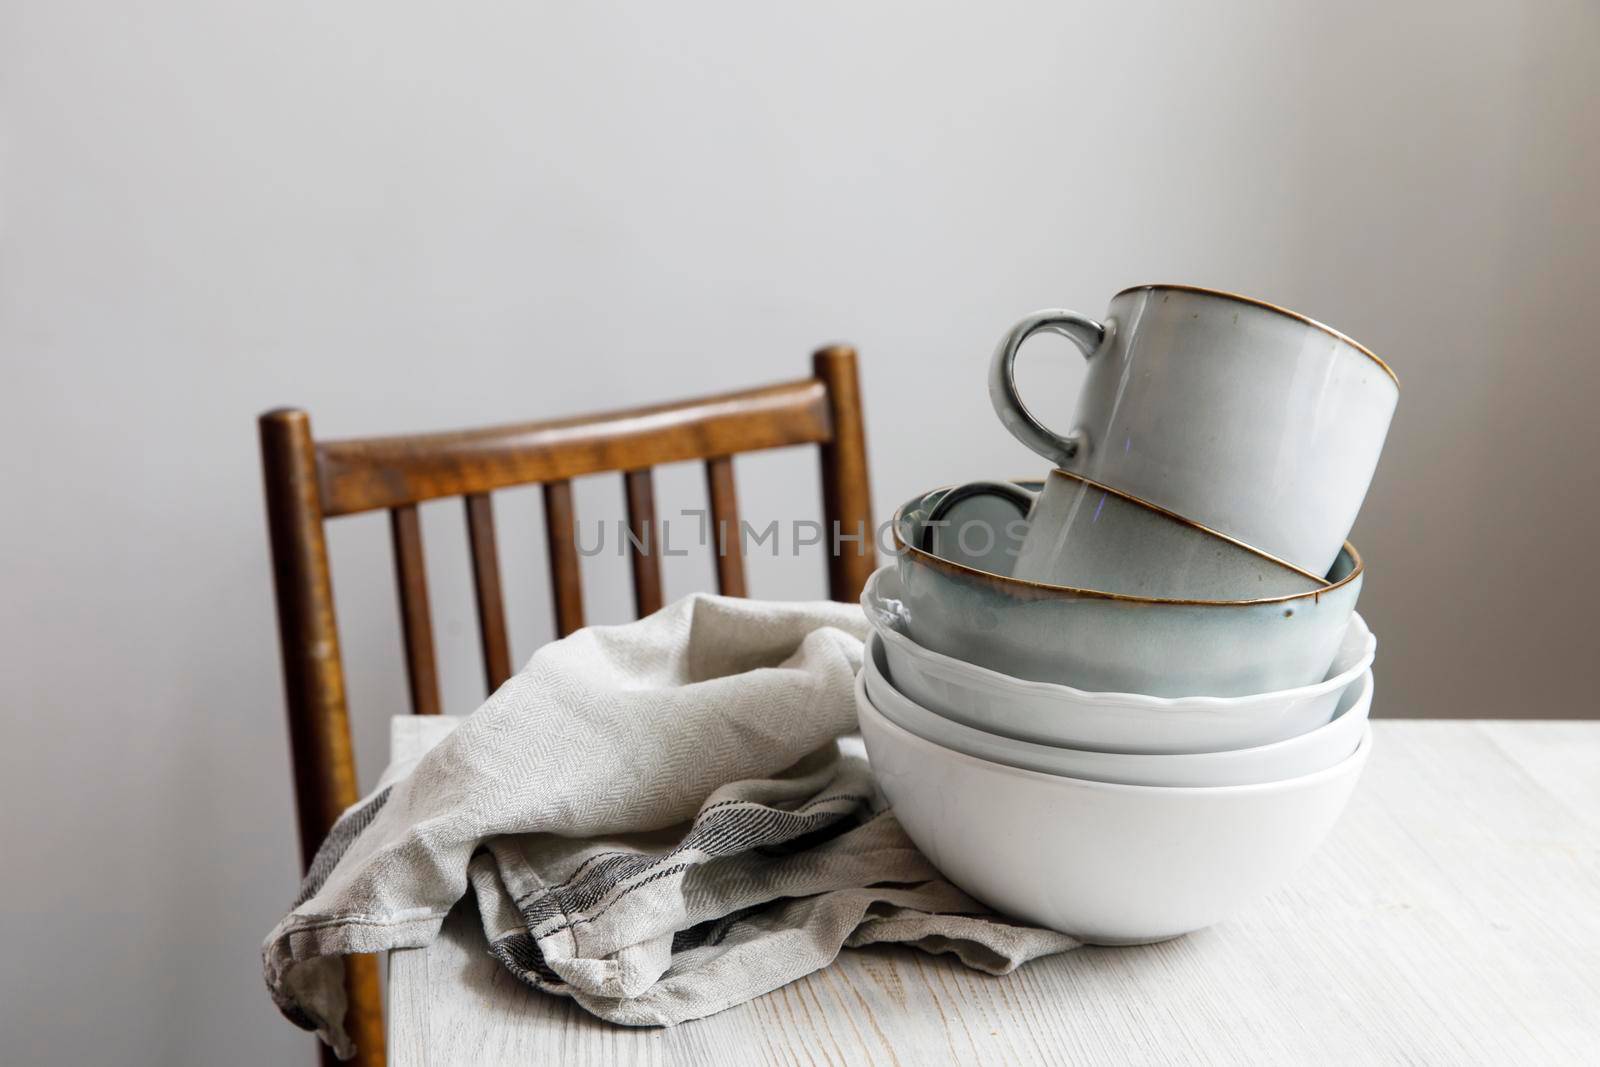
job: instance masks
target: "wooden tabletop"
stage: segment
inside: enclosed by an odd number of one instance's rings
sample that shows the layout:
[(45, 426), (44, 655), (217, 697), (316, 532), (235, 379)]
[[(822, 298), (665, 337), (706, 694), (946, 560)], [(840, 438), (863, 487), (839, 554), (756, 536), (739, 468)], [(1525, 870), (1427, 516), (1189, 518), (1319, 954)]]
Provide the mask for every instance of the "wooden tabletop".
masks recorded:
[(390, 953), (390, 1061), (397, 1066), (462, 1064), (869, 1064), (1125, 1062), (1593, 1063), (1600, 1052), (1600, 722), (1381, 721), (1369, 767), (1331, 840), (1288, 886), (1216, 927), (1159, 945), (1122, 949), (1086, 948), (1034, 962), (1003, 978), (969, 971), (951, 959), (899, 948), (848, 949), (826, 970), (716, 1016), (666, 1029), (626, 1029), (598, 1021), (565, 999), (529, 990), (488, 956), (472, 905), (457, 907), (434, 946)]

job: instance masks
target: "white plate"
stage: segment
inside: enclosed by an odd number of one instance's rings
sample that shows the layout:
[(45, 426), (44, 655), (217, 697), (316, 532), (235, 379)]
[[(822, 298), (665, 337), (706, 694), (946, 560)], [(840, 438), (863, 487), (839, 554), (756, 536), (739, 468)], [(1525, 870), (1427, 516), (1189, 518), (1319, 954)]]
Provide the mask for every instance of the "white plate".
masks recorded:
[(1019, 679), (923, 647), (904, 632), (899, 573), (888, 567), (873, 574), (862, 594), (863, 609), (884, 641), (889, 675), (898, 689), (922, 706), (965, 725), (1023, 740), (1095, 751), (1138, 753), (1193, 753), (1253, 747), (1301, 735), (1330, 721), (1344, 691), (1369, 669), (1375, 658), (1376, 640), (1359, 614), (1352, 615), (1327, 678), (1315, 685), (1238, 697), (1160, 697), (1120, 693), (1093, 693), (1063, 685)]

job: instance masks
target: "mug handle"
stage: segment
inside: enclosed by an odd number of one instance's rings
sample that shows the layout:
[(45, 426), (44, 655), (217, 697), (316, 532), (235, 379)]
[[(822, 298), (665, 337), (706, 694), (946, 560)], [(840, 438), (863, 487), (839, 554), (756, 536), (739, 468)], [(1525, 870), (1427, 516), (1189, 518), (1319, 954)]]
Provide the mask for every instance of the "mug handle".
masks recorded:
[(963, 501), (981, 496), (992, 495), (1003, 498), (1017, 508), (1021, 517), (1027, 517), (1036, 499), (1036, 494), (1011, 483), (994, 481), (976, 481), (952, 487), (944, 493), (930, 509), (923, 523), (918, 541), (922, 551), (932, 553), (934, 533), (952, 508)]
[(1018, 440), (1035, 452), (1058, 463), (1068, 461), (1075, 457), (1083, 443), (1079, 433), (1061, 435), (1044, 426), (1029, 410), (1018, 393), (1014, 372), (1016, 357), (1024, 341), (1037, 332), (1046, 331), (1066, 337), (1079, 347), (1087, 360), (1102, 346), (1110, 332), (1109, 326), (1071, 311), (1062, 309), (1046, 309), (1029, 315), (1018, 322), (1001, 341), (991, 362), (989, 388), (992, 405), (1003, 424)]

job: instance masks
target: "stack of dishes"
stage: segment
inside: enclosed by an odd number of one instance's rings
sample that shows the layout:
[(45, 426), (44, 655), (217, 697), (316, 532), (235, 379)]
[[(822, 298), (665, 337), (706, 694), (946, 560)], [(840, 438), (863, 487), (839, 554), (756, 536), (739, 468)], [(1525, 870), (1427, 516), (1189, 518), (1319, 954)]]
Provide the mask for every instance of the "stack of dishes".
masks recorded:
[[(1144, 287), (1119, 294), (1104, 325), (1064, 311), (1029, 316), (1000, 345), (991, 390), (1006, 426), (1058, 464), (1042, 482), (984, 482), (929, 491), (905, 503), (894, 516), (895, 563), (874, 574), (862, 597), (873, 631), (856, 691), (861, 729), (878, 779), (910, 837), (951, 880), (998, 910), (1105, 945), (1157, 941), (1209, 925), (1284, 880), (1321, 843), (1340, 813), (1369, 755), (1375, 637), (1354, 609), (1364, 579), (1361, 555), (1345, 540), (1372, 474), (1398, 391), (1392, 373), (1374, 355), (1329, 328), (1257, 301), (1182, 287)], [(1010, 368), (1022, 339), (1043, 328), (1068, 334), (1092, 356), (1074, 432), (1059, 436), (1039, 425), (1017, 398)]]

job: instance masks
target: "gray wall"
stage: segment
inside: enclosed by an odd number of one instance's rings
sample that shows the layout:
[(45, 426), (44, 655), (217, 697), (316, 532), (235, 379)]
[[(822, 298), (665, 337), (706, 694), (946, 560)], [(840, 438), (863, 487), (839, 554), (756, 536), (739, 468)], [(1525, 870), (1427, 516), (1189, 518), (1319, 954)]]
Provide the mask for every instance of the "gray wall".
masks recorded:
[[(1381, 637), (1379, 713), (1398, 716), (1563, 716), (1593, 714), (1588, 600), (1595, 586), (1600, 191), (1600, 10), (1589, 2), (1167, 5), (1004, 3), (939, 11), (920, 4), (614, 5), (12, 0), (0, 4), (0, 397), (4, 837), (0, 897), (0, 1060), (71, 1063), (310, 1062), (308, 1041), (274, 1015), (258, 979), (257, 944), (294, 890), (292, 804), (252, 416), (272, 404), (303, 404), (326, 435), (424, 429), (586, 411), (802, 374), (814, 343), (844, 337), (861, 347), (878, 511), (935, 482), (1041, 469), (992, 419), (982, 384), (987, 353), (1004, 326), (1033, 307), (1063, 303), (1095, 314), (1114, 290), (1137, 281), (1186, 280), (1262, 295), (1336, 324), (1386, 356), (1404, 382), (1388, 450), (1355, 536), (1371, 563), (1363, 610)], [(383, 765), (385, 717), (404, 709), (385, 525), (369, 517), (335, 525), (334, 564), (364, 781)], [(458, 509), (449, 505), (425, 517), (447, 704), (469, 712), (480, 687)], [(517, 656), (549, 637), (536, 493), (518, 492), (499, 510)], [(814, 513), (814, 459), (798, 452), (740, 461), (741, 493), (752, 518)], [(1072, 352), (1040, 343), (1024, 384), (1062, 418), (1082, 370)], [(814, 596), (824, 588), (817, 558), (756, 560), (756, 596)], [(593, 619), (628, 617), (625, 567), (597, 558), (586, 575)], [(690, 507), (704, 503), (697, 470), (666, 471), (659, 493)], [(586, 517), (621, 513), (614, 479), (580, 487)], [(669, 566), (670, 595), (710, 582), (705, 558)]]

